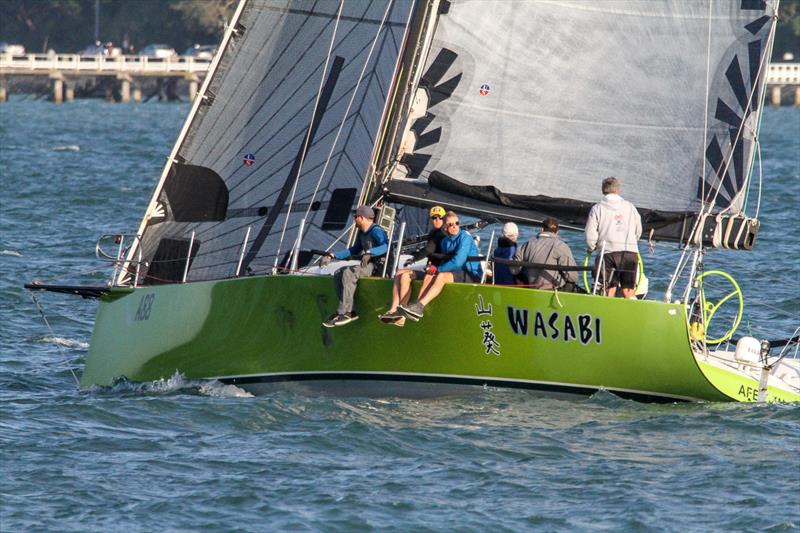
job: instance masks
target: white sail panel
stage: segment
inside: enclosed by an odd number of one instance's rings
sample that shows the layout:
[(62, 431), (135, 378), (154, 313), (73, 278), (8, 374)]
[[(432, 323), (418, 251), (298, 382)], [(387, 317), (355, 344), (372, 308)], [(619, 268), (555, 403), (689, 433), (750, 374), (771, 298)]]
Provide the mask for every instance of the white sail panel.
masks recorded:
[(672, 213), (698, 212), (702, 199), (715, 201), (716, 207), (739, 211), (754, 149), (773, 7), (759, 0), (605, 0), (598, 2), (575, 0), (506, 1), (454, 0), (439, 19), (422, 84), (431, 94), (427, 115), (409, 125), (417, 135), (416, 149), (402, 158), (408, 177), (397, 184), (408, 195), (409, 183), (420, 182), (419, 190), (436, 202), (438, 187), (451, 196), (494, 196), (499, 207), (526, 208), (525, 199), (533, 199), (539, 212), (585, 210), (600, 197), (600, 181), (611, 174), (621, 180), (625, 197), (641, 209)]
[(232, 39), (223, 54), (204, 95), (206, 99), (193, 118), (152, 213), (143, 238), (144, 257), (150, 264), (145, 283), (176, 281), (178, 270), (184, 269), (192, 241), (189, 281), (234, 276), (241, 260), (241, 271), (264, 272), (273, 266), (281, 239), (281, 258), (295, 240), (300, 221), (309, 211), (304, 242), (305, 248), (324, 248), (343, 232), (364, 182), (412, 7), (411, 0), (356, 2), (337, 2), (246, 0)]

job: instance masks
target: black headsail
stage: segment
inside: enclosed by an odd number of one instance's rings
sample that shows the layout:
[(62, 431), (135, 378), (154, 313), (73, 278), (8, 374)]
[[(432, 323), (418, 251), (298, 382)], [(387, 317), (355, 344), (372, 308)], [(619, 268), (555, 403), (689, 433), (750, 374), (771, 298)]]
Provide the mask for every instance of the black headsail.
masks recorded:
[(413, 140), (398, 157), (398, 165), (384, 187), (389, 199), (418, 206), (439, 203), (497, 219), (537, 222), (545, 216), (556, 216), (569, 225), (582, 227), (592, 204), (599, 200), (601, 179), (613, 175), (623, 183), (623, 195), (637, 206), (655, 239), (688, 240), (699, 213), (705, 210), (734, 217), (743, 211), (760, 115), (776, 1), (639, 0), (506, 2), (452, 0), (439, 18), (420, 84), (428, 106), (406, 125), (406, 134)]
[(139, 283), (180, 282), (185, 270), (187, 280), (219, 279), (250, 271), (267, 272), (275, 263), (277, 254), (283, 255), (295, 238), (301, 220), (308, 214), (304, 242), (307, 247), (323, 248), (339, 236), (349, 220), (374, 154), (374, 145), (396, 74), (397, 62), (415, 1), (411, 0), (381, 0), (350, 2), (267, 0), (242, 0), (211, 74), (175, 148), (140, 229), (142, 257), (146, 263)]

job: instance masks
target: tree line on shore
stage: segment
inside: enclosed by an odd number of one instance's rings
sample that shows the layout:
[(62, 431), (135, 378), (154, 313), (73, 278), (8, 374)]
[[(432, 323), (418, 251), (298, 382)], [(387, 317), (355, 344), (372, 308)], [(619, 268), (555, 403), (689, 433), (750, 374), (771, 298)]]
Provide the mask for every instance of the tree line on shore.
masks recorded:
[(96, 39), (103, 43), (112, 42), (120, 47), (125, 41), (129, 45), (126, 51), (136, 51), (151, 43), (163, 43), (174, 47), (179, 53), (195, 44), (215, 44), (220, 41), (226, 24), (234, 12), (238, 0), (1, 0), (0, 5), (0, 41), (23, 45), (29, 53), (43, 53), (50, 49), (60, 53), (78, 52), (95, 43), (96, 16), (98, 33)]
[[(0, 4), (0, 41), (24, 45), (28, 52), (39, 53), (52, 49), (60, 53), (78, 52), (95, 42), (95, 16), (98, 15), (98, 40), (104, 43), (112, 41), (117, 47), (125, 41), (135, 50), (156, 42), (170, 45), (180, 52), (193, 44), (217, 44), (220, 40), (226, 23), (233, 13), (238, 0), (3, 0)], [(792, 53), (796, 61), (800, 59), (800, 0), (782, 0), (773, 51), (773, 60), (781, 60), (786, 53)]]

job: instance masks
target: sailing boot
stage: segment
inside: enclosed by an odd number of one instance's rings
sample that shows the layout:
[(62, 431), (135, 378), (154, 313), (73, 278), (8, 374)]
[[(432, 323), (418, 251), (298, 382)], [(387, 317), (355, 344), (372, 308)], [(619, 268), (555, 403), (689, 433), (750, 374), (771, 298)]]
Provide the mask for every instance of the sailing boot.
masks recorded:
[(419, 321), (423, 317), (424, 311), (424, 305), (420, 302), (416, 302), (412, 304), (400, 305), (399, 307), (402, 312), (409, 318), (414, 321)]
[(358, 315), (354, 312), (351, 312), (343, 314), (334, 314), (321, 324), (327, 328), (331, 328), (345, 325), (358, 319)]
[(405, 315), (399, 311), (389, 311), (377, 317), (383, 322), (386, 323), (393, 323), (400, 318), (404, 318)]

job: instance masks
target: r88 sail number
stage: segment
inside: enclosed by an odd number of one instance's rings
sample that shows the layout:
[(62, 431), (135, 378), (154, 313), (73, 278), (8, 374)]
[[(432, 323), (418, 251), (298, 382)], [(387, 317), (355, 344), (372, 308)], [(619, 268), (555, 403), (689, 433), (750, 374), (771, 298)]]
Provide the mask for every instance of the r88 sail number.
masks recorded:
[(143, 295), (140, 301), (137, 311), (135, 315), (135, 321), (140, 321), (149, 320), (155, 295), (154, 293)]

